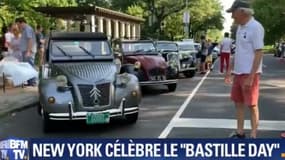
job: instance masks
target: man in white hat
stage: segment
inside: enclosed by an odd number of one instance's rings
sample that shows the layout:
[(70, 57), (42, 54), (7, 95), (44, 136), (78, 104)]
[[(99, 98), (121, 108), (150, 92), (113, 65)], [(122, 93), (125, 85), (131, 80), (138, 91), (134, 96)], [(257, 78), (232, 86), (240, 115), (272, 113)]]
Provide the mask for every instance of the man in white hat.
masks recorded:
[(251, 120), (251, 127), (252, 127), (250, 135), (251, 138), (256, 138), (259, 119), (258, 99), (259, 97), (259, 79), (262, 72), (262, 58), (263, 56), (262, 49), (264, 45), (264, 28), (259, 22), (255, 20), (253, 16), (254, 12), (250, 5), (249, 1), (243, 0), (236, 0), (232, 5), (227, 11), (228, 13), (232, 13), (232, 17), (238, 26), (236, 34), (236, 51), (233, 65), (227, 73), (225, 78), (225, 82), (230, 82), (231, 72), (234, 75), (231, 94), (231, 98), (234, 102), (236, 107), (237, 129), (235, 133), (231, 135), (231, 137), (240, 138), (245, 138), (244, 127), (244, 111), (247, 106), (250, 110)]

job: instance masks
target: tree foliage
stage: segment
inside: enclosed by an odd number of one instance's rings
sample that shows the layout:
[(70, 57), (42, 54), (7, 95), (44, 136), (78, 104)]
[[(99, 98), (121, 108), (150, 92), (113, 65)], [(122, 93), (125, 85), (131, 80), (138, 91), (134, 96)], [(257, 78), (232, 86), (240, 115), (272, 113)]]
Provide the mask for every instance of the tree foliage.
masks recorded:
[(98, 6), (102, 7), (109, 8), (111, 4), (110, 3), (108, 0), (76, 0), (76, 2), (78, 5), (79, 6)]
[(271, 44), (272, 44), (276, 41), (280, 40), (285, 34), (285, 28), (284, 30), (285, 23), (284, 14), (285, 10), (284, 8), (285, 4), (285, 0), (274, 0), (274, 3), (269, 3), (268, 0), (255, 0), (253, 1), (253, 5), (255, 12), (255, 18), (260, 21), (263, 25), (265, 29), (265, 42)]
[(5, 26), (6, 26), (10, 23), (12, 23), (16, 17), (24, 16), (28, 22), (30, 24), (35, 27), (38, 23), (39, 24), (43, 26), (47, 29), (51, 26), (51, 21), (56, 21), (53, 19), (49, 18), (44, 15), (40, 14), (34, 10), (34, 7), (43, 6), (73, 6), (77, 5), (75, 1), (76, 0), (3, 0), (2, 2), (1, 0), (0, 13), (0, 27)]
[(126, 13), (137, 17), (143, 18), (144, 14), (144, 10), (141, 6), (137, 5), (131, 5), (133, 6), (129, 6), (127, 9)]

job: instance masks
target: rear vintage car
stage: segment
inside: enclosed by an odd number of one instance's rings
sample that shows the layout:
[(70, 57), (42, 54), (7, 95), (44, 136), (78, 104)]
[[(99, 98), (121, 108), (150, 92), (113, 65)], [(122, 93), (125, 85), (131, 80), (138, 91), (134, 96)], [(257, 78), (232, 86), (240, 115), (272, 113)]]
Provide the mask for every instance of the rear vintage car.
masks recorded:
[(178, 46), (175, 42), (169, 41), (157, 41), (155, 46), (156, 46), (157, 51), (159, 52), (168, 64), (170, 66), (173, 68), (174, 68), (174, 72), (177, 78), (179, 77), (179, 63), (180, 63), (178, 51)]
[(128, 74), (119, 74), (120, 66), (115, 63), (114, 57), (106, 36), (101, 33), (66, 33), (52, 33), (48, 41), (48, 46), (46, 50), (46, 62), (42, 67), (40, 72), (39, 95), (39, 100), (40, 104), (38, 109), (43, 118), (44, 131), (48, 131), (52, 129), (55, 121), (74, 120), (85, 120), (87, 124), (109, 123), (111, 119), (117, 117), (125, 119), (128, 123), (135, 123), (138, 117), (138, 109), (141, 99), (141, 95), (138, 80), (134, 75)]
[(179, 72), (183, 73), (186, 77), (194, 77), (197, 69), (196, 63), (196, 57), (197, 51), (195, 48), (194, 43), (190, 42), (176, 42), (178, 46), (178, 52), (179, 58), (180, 64), (179, 62), (178, 68)]
[(149, 40), (124, 40), (120, 42), (120, 51), (122, 54), (120, 58), (123, 64), (121, 72), (131, 73), (137, 76), (139, 80), (140, 86), (155, 85), (166, 85), (169, 91), (175, 91), (177, 84), (176, 73), (175, 69), (168, 65), (164, 59), (156, 50), (153, 41)]

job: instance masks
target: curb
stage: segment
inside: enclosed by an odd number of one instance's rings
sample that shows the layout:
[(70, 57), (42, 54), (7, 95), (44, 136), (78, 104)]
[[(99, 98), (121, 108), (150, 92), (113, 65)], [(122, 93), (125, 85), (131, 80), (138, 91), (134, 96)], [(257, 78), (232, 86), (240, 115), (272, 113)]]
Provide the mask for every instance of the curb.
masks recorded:
[(0, 118), (3, 118), (15, 112), (19, 112), (26, 109), (30, 108), (34, 106), (39, 102), (38, 99), (39, 98), (34, 98), (34, 99), (27, 103), (20, 106), (12, 107), (8, 109), (1, 111), (0, 112)]

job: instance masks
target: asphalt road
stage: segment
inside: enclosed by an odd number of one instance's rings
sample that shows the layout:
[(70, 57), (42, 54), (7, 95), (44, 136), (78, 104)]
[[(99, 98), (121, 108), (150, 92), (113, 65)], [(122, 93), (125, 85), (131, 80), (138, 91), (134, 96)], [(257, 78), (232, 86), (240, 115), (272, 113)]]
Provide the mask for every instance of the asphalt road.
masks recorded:
[[(229, 100), (230, 86), (223, 83), (223, 75), (218, 73), (218, 65), (216, 65), (213, 71), (203, 76), (199, 75), (191, 79), (183, 78), (179, 79), (179, 83), (176, 92), (168, 93), (165, 86), (158, 86), (144, 89), (143, 99), (141, 105), (139, 118), (136, 124), (130, 125), (123, 124), (122, 122), (114, 122), (110, 124), (89, 126), (84, 124), (84, 122), (74, 123), (58, 123), (57, 131), (47, 134), (42, 131), (42, 122), (41, 118), (36, 111), (36, 106), (0, 119), (0, 138), (14, 137), (27, 138), (31, 138), (54, 137), (58, 138), (62, 137), (69, 138), (162, 138), (226, 138), (235, 128), (235, 109), (233, 103)], [(266, 55), (264, 59), (264, 73), (261, 80), (260, 99), (260, 124), (258, 138), (279, 138), (280, 132), (285, 129), (285, 111), (284, 107), (285, 101), (284, 97), (285, 93), (285, 63), (281, 63), (271, 55)], [(249, 133), (249, 115), (247, 112), (246, 133)]]

